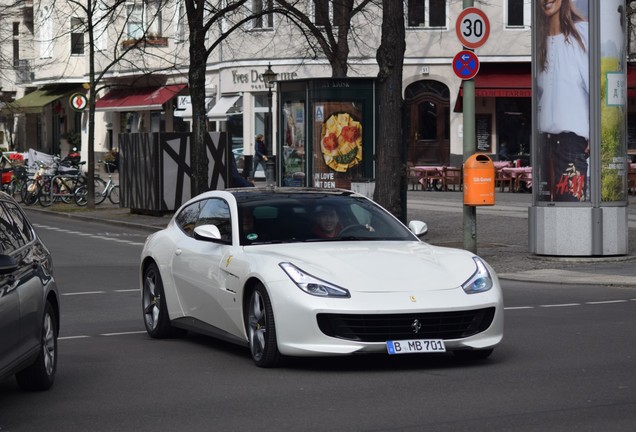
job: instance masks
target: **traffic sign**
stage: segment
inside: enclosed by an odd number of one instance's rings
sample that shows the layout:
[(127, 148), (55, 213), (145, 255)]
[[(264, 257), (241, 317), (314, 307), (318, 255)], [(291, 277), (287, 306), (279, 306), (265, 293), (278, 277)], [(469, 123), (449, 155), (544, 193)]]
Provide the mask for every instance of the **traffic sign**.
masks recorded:
[(71, 94), (69, 101), (71, 108), (76, 111), (84, 111), (84, 110), (88, 104), (88, 100), (86, 96), (84, 94), (80, 93), (76, 93), (72, 95)]
[(458, 17), (456, 24), (456, 33), (458, 38), (464, 47), (468, 48), (475, 49), (481, 46), (487, 41), (490, 31), (490, 26), (489, 21), (485, 13), (479, 9), (472, 7), (470, 7), (463, 10)]
[(474, 78), (477, 74), (480, 66), (478, 58), (473, 51), (463, 50), (456, 54), (453, 60), (452, 64), (453, 70), (458, 77), (464, 80), (468, 80)]

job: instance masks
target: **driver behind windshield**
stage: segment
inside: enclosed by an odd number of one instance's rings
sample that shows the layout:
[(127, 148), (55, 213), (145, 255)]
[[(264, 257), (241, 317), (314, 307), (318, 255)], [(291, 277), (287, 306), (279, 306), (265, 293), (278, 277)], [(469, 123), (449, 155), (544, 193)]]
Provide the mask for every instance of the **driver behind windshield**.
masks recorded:
[(314, 225), (312, 229), (312, 233), (322, 238), (336, 238), (342, 229), (342, 227), (339, 221), (339, 217), (334, 207), (329, 205), (321, 205), (316, 208), (316, 211), (314, 221)]

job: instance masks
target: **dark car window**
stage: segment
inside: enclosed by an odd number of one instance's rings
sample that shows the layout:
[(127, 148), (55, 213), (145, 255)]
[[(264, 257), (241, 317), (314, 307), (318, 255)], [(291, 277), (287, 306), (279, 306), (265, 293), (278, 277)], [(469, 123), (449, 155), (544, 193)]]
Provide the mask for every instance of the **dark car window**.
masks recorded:
[(0, 203), (0, 242), (2, 253), (9, 254), (18, 249), (28, 244), (33, 240), (34, 236), (32, 229), (25, 217), (15, 204), (8, 202)]
[(176, 224), (188, 235), (191, 236), (193, 235), (193, 231), (200, 213), (202, 207), (206, 200), (201, 200), (196, 202), (195, 202), (182, 209), (175, 219)]
[(232, 233), (230, 213), (229, 207), (226, 201), (214, 198), (206, 200), (197, 220), (196, 226), (212, 224), (217, 226), (221, 234), (221, 239), (228, 242), (231, 242)]
[[(247, 193), (238, 197), (239, 214), (243, 219), (241, 238), (241, 244), (247, 245), (272, 242), (323, 241), (354, 240), (414, 240), (414, 235), (387, 212), (368, 200), (359, 197), (330, 194), (290, 194), (283, 196), (274, 194), (256, 199)], [(328, 207), (337, 219), (336, 229), (339, 233), (329, 237), (318, 229), (318, 216)], [(246, 224), (247, 219), (250, 223)]]

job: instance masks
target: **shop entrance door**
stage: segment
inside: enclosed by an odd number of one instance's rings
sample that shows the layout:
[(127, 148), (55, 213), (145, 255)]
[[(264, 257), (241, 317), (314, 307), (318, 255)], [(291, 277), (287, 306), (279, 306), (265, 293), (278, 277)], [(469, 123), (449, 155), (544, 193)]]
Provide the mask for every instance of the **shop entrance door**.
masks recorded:
[(415, 166), (420, 165), (449, 165), (450, 155), (450, 110), (449, 89), (443, 84), (433, 80), (414, 83), (407, 88), (405, 101), (409, 115), (409, 144), (407, 162)]

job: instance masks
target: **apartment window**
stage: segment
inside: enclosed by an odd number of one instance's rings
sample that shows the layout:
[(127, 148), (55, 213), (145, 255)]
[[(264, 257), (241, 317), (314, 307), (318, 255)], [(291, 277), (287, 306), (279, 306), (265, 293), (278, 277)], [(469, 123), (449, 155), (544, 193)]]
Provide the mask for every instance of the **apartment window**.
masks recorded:
[(84, 55), (84, 24), (82, 19), (75, 17), (71, 17), (71, 54), (80, 55)]
[(38, 18), (39, 24), (39, 52), (41, 58), (51, 58), (53, 53), (53, 48), (54, 40), (53, 42), (52, 13), (52, 6), (42, 6), (40, 10)]
[(127, 4), (127, 9), (128, 17), (126, 29), (127, 29), (127, 36), (132, 39), (140, 39), (147, 35), (162, 36), (162, 21), (161, 12), (159, 8), (160, 4), (160, 0), (129, 0)]
[(506, 22), (508, 27), (522, 27), (530, 25), (531, 13), (531, 0), (507, 0), (506, 5), (507, 8), (506, 13)]
[(446, 0), (406, 0), (407, 18), (407, 27), (447, 28), (446, 9)]
[(175, 35), (178, 42), (185, 42), (187, 39), (188, 26), (187, 17), (187, 13), (184, 0), (178, 0), (177, 10), (176, 27)]
[(273, 13), (271, 13), (273, 6), (273, 0), (252, 0), (252, 12), (255, 14), (266, 12), (271, 12), (257, 18), (253, 20), (253, 28), (258, 29), (269, 29), (273, 28)]
[(13, 63), (14, 67), (18, 67), (20, 58), (19, 27), (19, 22), (13, 22)]
[(314, 23), (318, 26), (325, 26), (331, 23), (335, 26), (345, 25), (347, 23), (347, 19), (350, 15), (347, 10), (346, 2), (342, 2), (337, 0), (313, 0), (314, 8)]
[(99, 51), (105, 51), (108, 47), (108, 16), (107, 12), (106, 7), (102, 2), (97, 2), (95, 7), (93, 10), (94, 17), (93, 22), (93, 32), (95, 45), (95, 49)]

